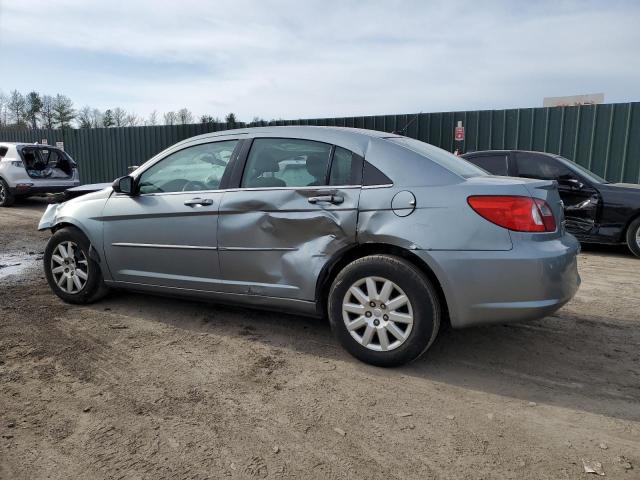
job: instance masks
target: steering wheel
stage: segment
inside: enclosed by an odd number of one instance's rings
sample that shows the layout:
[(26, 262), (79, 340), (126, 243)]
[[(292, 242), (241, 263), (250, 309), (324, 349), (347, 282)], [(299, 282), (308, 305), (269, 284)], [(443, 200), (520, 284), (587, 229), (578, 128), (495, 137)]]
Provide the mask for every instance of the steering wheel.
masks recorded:
[(207, 185), (203, 182), (199, 181), (187, 181), (184, 185), (182, 189), (183, 192), (191, 191), (206, 190), (208, 189)]

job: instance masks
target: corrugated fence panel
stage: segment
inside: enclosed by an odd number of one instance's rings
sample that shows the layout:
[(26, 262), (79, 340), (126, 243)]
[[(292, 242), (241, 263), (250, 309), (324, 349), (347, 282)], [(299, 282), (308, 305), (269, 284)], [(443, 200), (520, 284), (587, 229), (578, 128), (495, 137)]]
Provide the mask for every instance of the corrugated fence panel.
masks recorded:
[[(406, 136), (422, 140), (450, 151), (460, 148), (464, 151), (492, 149), (519, 149), (545, 151), (560, 154), (575, 161), (612, 181), (640, 182), (640, 102), (623, 104), (610, 104), (567, 107), (449, 112), (332, 118), (281, 120), (269, 122), (273, 125), (300, 125), (343, 126), (392, 132), (404, 130)], [(176, 142), (201, 134), (230, 128), (226, 123), (130, 127), (66, 130), (0, 128), (0, 141), (39, 142), (45, 140), (52, 145), (60, 141), (80, 166), (82, 183), (106, 182), (127, 173), (129, 166), (139, 165)], [(465, 141), (461, 143), (454, 141), (454, 130), (460, 120), (465, 128)]]

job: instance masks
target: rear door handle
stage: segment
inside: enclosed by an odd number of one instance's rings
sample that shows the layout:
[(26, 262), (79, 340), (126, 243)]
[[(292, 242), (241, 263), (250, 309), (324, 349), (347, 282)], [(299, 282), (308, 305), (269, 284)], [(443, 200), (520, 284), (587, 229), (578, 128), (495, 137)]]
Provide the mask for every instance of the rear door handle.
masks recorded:
[(344, 197), (337, 195), (324, 195), (320, 196), (308, 197), (308, 202), (312, 204), (323, 202), (335, 204), (339, 204), (344, 201)]
[(212, 199), (194, 198), (193, 199), (184, 201), (184, 205), (193, 207), (194, 206), (209, 206), (213, 204), (213, 200)]

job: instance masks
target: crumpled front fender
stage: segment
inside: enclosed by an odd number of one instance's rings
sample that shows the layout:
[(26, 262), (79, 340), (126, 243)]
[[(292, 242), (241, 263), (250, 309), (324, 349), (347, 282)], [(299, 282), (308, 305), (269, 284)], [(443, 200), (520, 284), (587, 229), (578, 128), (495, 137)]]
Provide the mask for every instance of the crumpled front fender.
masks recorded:
[(46, 230), (53, 228), (57, 222), (57, 215), (58, 209), (61, 204), (50, 204), (45, 211), (41, 218), (37, 228), (39, 231)]

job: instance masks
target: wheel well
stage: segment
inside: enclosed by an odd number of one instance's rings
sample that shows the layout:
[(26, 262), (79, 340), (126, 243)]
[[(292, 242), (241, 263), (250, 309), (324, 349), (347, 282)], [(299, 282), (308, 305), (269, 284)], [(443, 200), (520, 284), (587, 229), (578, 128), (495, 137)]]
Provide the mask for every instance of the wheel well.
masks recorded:
[(431, 268), (421, 259), (409, 250), (389, 244), (371, 243), (361, 244), (346, 250), (336, 256), (325, 268), (321, 273), (317, 285), (316, 290), (317, 308), (319, 313), (323, 316), (327, 315), (328, 296), (331, 285), (338, 274), (346, 265), (357, 259), (370, 255), (383, 254), (387, 254), (401, 257), (415, 266), (431, 281), (438, 295), (442, 309), (443, 315), (442, 322), (446, 324), (450, 324), (447, 302), (441, 285), (437, 277)]
[(74, 224), (66, 222), (61, 222), (51, 227), (51, 232), (54, 233), (61, 229), (69, 227), (74, 228), (82, 233), (86, 236), (86, 234)]

